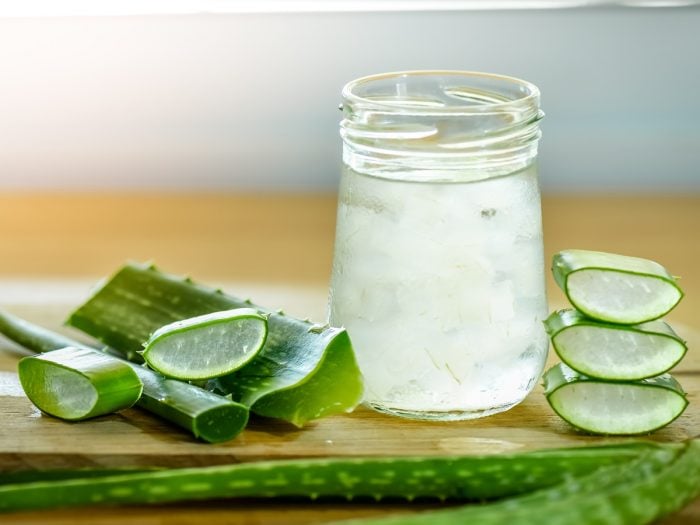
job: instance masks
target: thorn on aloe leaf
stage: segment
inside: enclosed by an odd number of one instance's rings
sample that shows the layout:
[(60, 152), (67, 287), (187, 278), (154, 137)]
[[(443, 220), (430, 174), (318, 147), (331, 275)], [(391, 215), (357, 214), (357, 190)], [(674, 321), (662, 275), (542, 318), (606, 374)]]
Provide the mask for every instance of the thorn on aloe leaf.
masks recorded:
[(276, 309), (276, 314), (282, 316), (286, 315), (285, 314), (284, 310), (280, 309), (278, 309), (277, 311)]
[(321, 333), (330, 326), (327, 323), (325, 324), (315, 324), (309, 327), (307, 331), (310, 333), (320, 334)]

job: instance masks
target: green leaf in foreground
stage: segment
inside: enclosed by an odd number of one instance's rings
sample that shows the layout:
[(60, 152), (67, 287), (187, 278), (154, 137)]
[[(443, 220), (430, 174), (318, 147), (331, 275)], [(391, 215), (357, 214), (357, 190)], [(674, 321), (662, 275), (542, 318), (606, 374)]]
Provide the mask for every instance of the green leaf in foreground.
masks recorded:
[(611, 380), (638, 380), (660, 375), (672, 368), (682, 359), (687, 350), (685, 343), (668, 324), (662, 321), (653, 321), (637, 325), (625, 325), (606, 323), (590, 319), (577, 311), (568, 309), (552, 313), (544, 323), (558, 355), (568, 366), (590, 377)]
[(590, 318), (612, 323), (629, 324), (638, 324), (662, 317), (674, 308), (683, 297), (683, 293), (672, 276), (664, 267), (653, 261), (639, 258), (601, 252), (582, 250), (565, 250), (553, 255), (552, 270), (555, 281), (565, 293), (573, 306)]
[(590, 433), (612, 435), (630, 435), (648, 433), (666, 426), (682, 414), (688, 404), (685, 394), (677, 381), (668, 374), (638, 381), (628, 382), (599, 380), (585, 376), (560, 363), (549, 369), (544, 375), (545, 395), (550, 405), (558, 415), (575, 427)]
[(18, 364), (19, 378), (22, 386), (28, 398), (42, 411), (58, 418), (77, 421), (110, 413), (133, 406), (140, 397), (143, 386), (138, 376), (128, 363), (95, 350), (72, 347), (67, 347), (43, 354), (23, 358)]
[[(248, 411), (247, 407), (192, 385), (175, 380), (167, 379), (157, 373), (142, 366), (126, 361), (121, 361), (132, 368), (143, 384), (143, 392), (137, 403), (138, 406), (184, 428), (196, 437), (209, 442), (220, 442), (230, 440), (243, 430), (248, 420)], [(47, 352), (69, 346), (88, 349), (95, 352), (91, 347), (7, 313), (0, 311), (0, 333), (24, 347), (35, 352)]]
[(162, 327), (155, 331), (145, 345), (143, 356), (150, 367), (166, 376), (186, 380), (198, 380), (209, 379), (232, 373), (250, 361), (261, 349), (267, 335), (267, 318), (251, 308), (238, 308), (204, 315), (175, 322)]
[(476, 524), (488, 525), (646, 525), (681, 508), (700, 494), (700, 441), (694, 440), (678, 446), (670, 445), (643, 452), (637, 459), (622, 466), (602, 467), (587, 475), (573, 475), (549, 488), (544, 488), (529, 494), (484, 505), (459, 507), (445, 510), (393, 517), (343, 521), (343, 525), (452, 525)]
[(31, 482), (0, 486), (0, 510), (31, 509), (98, 504), (153, 503), (214, 498), (297, 496), (315, 498), (320, 496), (353, 497), (400, 497), (411, 499), (416, 497), (453, 498), (464, 500), (488, 500), (513, 496), (556, 484), (576, 476), (586, 475), (602, 467), (626, 465), (659, 446), (645, 443), (632, 443), (620, 445), (551, 450), (510, 455), (450, 457), (416, 457), (291, 460), (119, 474), (107, 476)]
[(173, 322), (217, 311), (245, 307), (252, 307), (268, 316), (268, 335), (262, 350), (244, 367), (230, 375), (211, 381), (207, 387), (218, 393), (232, 395), (233, 399), (249, 407), (254, 413), (286, 420), (298, 426), (318, 417), (350, 411), (360, 402), (362, 395), (362, 381), (349, 337), (344, 329), (316, 325), (265, 309), (229, 295), (159, 271), (152, 266), (129, 264), (122, 268), (69, 317), (67, 323), (127, 354), (140, 350), (142, 343), (158, 328)]

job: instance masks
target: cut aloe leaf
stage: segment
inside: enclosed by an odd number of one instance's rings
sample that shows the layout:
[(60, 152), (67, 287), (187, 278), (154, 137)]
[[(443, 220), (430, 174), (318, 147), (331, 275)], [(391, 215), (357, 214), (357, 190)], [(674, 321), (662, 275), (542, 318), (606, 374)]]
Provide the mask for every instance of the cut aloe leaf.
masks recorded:
[[(249, 417), (249, 411), (246, 406), (182, 381), (166, 378), (158, 373), (147, 368), (115, 357), (128, 366), (137, 374), (143, 384), (143, 392), (137, 403), (138, 406), (185, 429), (198, 438), (208, 442), (220, 442), (232, 439), (244, 429)], [(47, 352), (69, 346), (98, 352), (94, 348), (7, 313), (0, 311), (0, 333), (24, 347), (35, 352)]]
[(127, 363), (97, 351), (72, 347), (68, 347), (40, 355), (23, 358), (19, 363), (19, 378), (26, 395), (39, 409), (48, 414), (62, 419), (74, 421), (86, 419), (114, 412), (134, 405), (141, 395), (143, 386), (138, 376)]
[(606, 323), (593, 320), (574, 310), (561, 310), (551, 314), (544, 323), (557, 354), (571, 368), (590, 377), (611, 380), (637, 380), (658, 376), (669, 370), (683, 358), (687, 350), (685, 343), (668, 324), (662, 321), (653, 321), (637, 325), (625, 325)]
[(268, 336), (260, 352), (246, 365), (232, 374), (210, 381), (207, 387), (217, 393), (227, 395), (261, 415), (283, 419), (300, 426), (310, 420), (329, 415), (351, 411), (361, 400), (363, 391), (362, 380), (346, 329), (316, 325), (256, 306), (252, 303), (194, 283), (190, 280), (162, 273), (151, 265), (129, 264), (122, 268), (69, 317), (67, 323), (121, 351), (128, 357), (133, 356), (153, 331), (166, 324), (217, 311), (251, 306), (268, 317)]
[(688, 404), (684, 391), (678, 382), (668, 374), (633, 382), (606, 381), (587, 377), (561, 363), (546, 371), (544, 378), (545, 394), (549, 403), (556, 413), (573, 426), (588, 433), (611, 435), (630, 435), (648, 433), (666, 426), (682, 414)]
[(552, 269), (554, 279), (567, 296), (573, 306), (589, 317), (606, 322), (628, 324), (637, 324), (660, 318), (672, 310), (684, 296), (677, 284), (675, 278), (656, 262), (639, 258), (600, 252), (581, 250), (564, 250), (554, 255)]
[(207, 314), (168, 324), (155, 331), (145, 345), (143, 356), (150, 367), (166, 376), (186, 380), (198, 380), (209, 379), (232, 373), (250, 361), (261, 349), (267, 335), (267, 318), (251, 308), (240, 308)]

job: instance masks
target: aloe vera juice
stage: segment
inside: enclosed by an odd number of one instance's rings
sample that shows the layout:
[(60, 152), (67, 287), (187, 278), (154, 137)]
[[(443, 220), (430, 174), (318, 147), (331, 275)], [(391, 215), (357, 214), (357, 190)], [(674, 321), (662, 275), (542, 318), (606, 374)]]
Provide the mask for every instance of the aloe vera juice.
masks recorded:
[(335, 253), (331, 283), (330, 324), (348, 328), (366, 384), (365, 401), (373, 408), (398, 415), (428, 419), (466, 419), (503, 411), (522, 400), (539, 380), (549, 346), (542, 324), (546, 314), (540, 202), (535, 168), (531, 166), (516, 173), (473, 181), (452, 172), (415, 173), (402, 172), (399, 179), (360, 173), (346, 167), (340, 186)]

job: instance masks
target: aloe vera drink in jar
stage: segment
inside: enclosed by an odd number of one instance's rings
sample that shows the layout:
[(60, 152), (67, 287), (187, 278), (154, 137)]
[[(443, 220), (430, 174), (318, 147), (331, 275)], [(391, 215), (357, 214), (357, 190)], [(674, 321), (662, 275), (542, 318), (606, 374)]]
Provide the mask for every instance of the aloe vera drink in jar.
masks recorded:
[(353, 342), (366, 384), (365, 403), (378, 410), (405, 417), (442, 420), (470, 419), (506, 410), (526, 397), (541, 375), (549, 346), (542, 322), (546, 316), (546, 306), (540, 199), (535, 161), (539, 136), (539, 94), (535, 85), (503, 76), (464, 72), (408, 72), (362, 78), (345, 86), (341, 133), (344, 143), (344, 168), (340, 185), (329, 316), (330, 324), (346, 326)]

